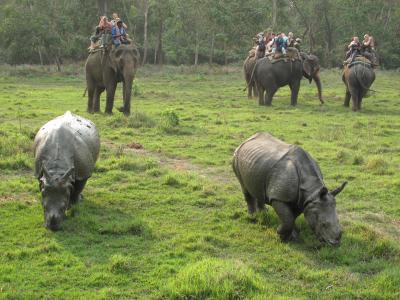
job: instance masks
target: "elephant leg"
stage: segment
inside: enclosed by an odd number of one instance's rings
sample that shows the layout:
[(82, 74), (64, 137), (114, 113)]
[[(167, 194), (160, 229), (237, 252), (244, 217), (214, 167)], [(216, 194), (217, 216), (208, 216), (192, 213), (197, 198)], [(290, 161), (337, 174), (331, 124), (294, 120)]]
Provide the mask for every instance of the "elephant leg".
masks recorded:
[(359, 94), (357, 90), (355, 89), (353, 89), (349, 92), (351, 93), (352, 105), (352, 109), (353, 111), (357, 111), (358, 110)]
[(349, 107), (350, 97), (351, 99), (351, 94), (349, 90), (347, 89), (349, 88), (346, 88), (346, 92), (344, 101), (344, 105), (345, 107)]
[(253, 81), (252, 87), (253, 91), (253, 95), (254, 97), (258, 97), (258, 90), (255, 82)]
[(247, 95), (248, 99), (251, 99), (252, 97), (252, 92), (254, 87), (252, 82), (249, 82), (251, 81), (247, 78), (246, 77), (247, 91)]
[(291, 95), (291, 104), (292, 106), (296, 106), (297, 104), (297, 100), (300, 87), (300, 81), (297, 81), (290, 83)]
[(265, 98), (265, 102), (264, 102), (266, 106), (270, 106), (272, 105), (272, 101), (273, 97), (278, 89), (278, 88), (274, 86), (274, 87), (271, 88), (267, 90)]
[(87, 112), (89, 113), (93, 113), (93, 104), (95, 88), (88, 85), (88, 97)]
[(265, 89), (260, 85), (262, 84), (258, 85), (258, 93), (259, 101), (259, 105), (264, 105), (264, 97)]
[(95, 89), (94, 96), (93, 111), (97, 113), (100, 112), (100, 96), (101, 94), (104, 90), (104, 88), (100, 88), (98, 87)]
[(112, 108), (113, 110), (115, 92), (117, 84), (116, 82), (112, 82), (111, 84), (110, 82), (106, 90), (107, 94), (106, 99), (106, 107), (105, 112), (108, 114), (112, 114)]
[(280, 220), (282, 224), (278, 228), (277, 232), (279, 235), (282, 241), (286, 242), (298, 239), (298, 233), (295, 227), (295, 220), (296, 216), (289, 206), (285, 203), (280, 201), (272, 200), (272, 205)]

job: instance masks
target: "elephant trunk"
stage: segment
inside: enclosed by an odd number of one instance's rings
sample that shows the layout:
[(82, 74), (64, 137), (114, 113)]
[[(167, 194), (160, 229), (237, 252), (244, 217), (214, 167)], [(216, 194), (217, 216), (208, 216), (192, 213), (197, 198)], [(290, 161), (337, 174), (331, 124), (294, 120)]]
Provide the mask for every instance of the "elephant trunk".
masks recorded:
[(318, 97), (322, 105), (324, 102), (324, 101), (322, 97), (322, 87), (320, 78), (319, 73), (319, 71), (317, 71), (313, 76), (313, 78), (316, 84), (318, 91)]
[(123, 89), (123, 101), (124, 105), (121, 111), (126, 115), (129, 115), (130, 113), (130, 106), (132, 89), (133, 75), (131, 74), (124, 74)]

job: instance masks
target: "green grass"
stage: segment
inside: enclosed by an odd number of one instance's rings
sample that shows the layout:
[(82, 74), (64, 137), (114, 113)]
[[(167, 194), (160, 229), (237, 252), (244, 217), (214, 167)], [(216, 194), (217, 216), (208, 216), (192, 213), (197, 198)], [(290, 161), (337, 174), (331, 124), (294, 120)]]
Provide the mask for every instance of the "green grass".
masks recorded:
[[(315, 86), (303, 80), (297, 108), (290, 107), (289, 88), (283, 88), (275, 96), (272, 107), (259, 107), (257, 101), (246, 99), (241, 69), (236, 67), (216, 68), (165, 67), (161, 70), (150, 66), (140, 70), (132, 102), (132, 115), (126, 119), (116, 109), (113, 116), (86, 114), (86, 98), (82, 98), (84, 87), (84, 75), (76, 65), (59, 74), (45, 68), (24, 67), (2, 69), (0, 86), (0, 298), (25, 299), (39, 298), (142, 299), (322, 299), (398, 299), (400, 295), (400, 127), (399, 120), (400, 106), (399, 73), (380, 71), (372, 88), (378, 92), (365, 100), (362, 113), (354, 113), (342, 106), (344, 91), (339, 70), (322, 71), (322, 80), (326, 105), (319, 105)], [(302, 216), (296, 221), (301, 231), (301, 242), (285, 244), (280, 242), (276, 232), (279, 221), (272, 209), (266, 214), (249, 217), (238, 183), (231, 170), (230, 162), (233, 151), (242, 141), (258, 131), (267, 131), (288, 142), (300, 145), (318, 161), (328, 187), (333, 188), (346, 180), (350, 183), (337, 198), (337, 207), (344, 234), (339, 249), (319, 245)], [(32, 141), (36, 132), (43, 124), (68, 110), (90, 119), (99, 127), (102, 143), (101, 154), (94, 173), (84, 191), (84, 201), (69, 211), (62, 230), (54, 233), (45, 229), (38, 185), (33, 175)], [(115, 108), (121, 105), (121, 88), (117, 89)], [(104, 111), (104, 95), (101, 104)]]

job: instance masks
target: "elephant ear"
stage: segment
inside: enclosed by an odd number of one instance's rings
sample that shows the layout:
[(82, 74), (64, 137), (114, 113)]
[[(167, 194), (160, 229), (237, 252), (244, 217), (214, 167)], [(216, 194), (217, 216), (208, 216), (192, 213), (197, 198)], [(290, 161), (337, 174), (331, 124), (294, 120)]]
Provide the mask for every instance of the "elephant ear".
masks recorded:
[(109, 58), (110, 56), (110, 65), (113, 70), (117, 73), (120, 68), (121, 64), (121, 59), (122, 49), (115, 49), (115, 50), (111, 52)]
[(308, 57), (305, 61), (304, 59), (303, 66), (303, 70), (306, 75), (307, 75), (306, 77), (310, 79), (311, 78), (312, 70), (312, 63), (310, 59)]

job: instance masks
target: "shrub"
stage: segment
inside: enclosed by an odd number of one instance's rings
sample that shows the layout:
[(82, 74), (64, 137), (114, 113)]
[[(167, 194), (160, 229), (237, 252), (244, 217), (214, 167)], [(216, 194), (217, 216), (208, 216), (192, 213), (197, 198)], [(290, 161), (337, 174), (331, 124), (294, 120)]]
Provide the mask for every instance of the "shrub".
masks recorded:
[(180, 271), (177, 275), (166, 287), (163, 292), (162, 298), (169, 299), (250, 299), (261, 293), (265, 295), (265, 285), (259, 276), (251, 269), (239, 261), (214, 259), (204, 259), (203, 261), (188, 265)]
[(166, 110), (168, 111), (163, 112), (161, 116), (162, 116), (159, 127), (163, 131), (167, 133), (176, 133), (178, 130), (178, 126), (180, 122), (180, 121), (179, 117), (175, 111), (171, 110)]
[(109, 270), (113, 273), (125, 273), (130, 270), (131, 266), (131, 263), (128, 258), (123, 256), (119, 254), (117, 254), (110, 257), (110, 261)]
[(390, 174), (389, 170), (388, 172), (389, 167), (389, 163), (381, 157), (379, 156), (375, 156), (368, 158), (368, 159), (364, 164), (364, 170), (369, 171), (375, 174), (381, 175)]
[(132, 85), (132, 92), (133, 96), (141, 96), (143, 94), (142, 91), (142, 87), (139, 83), (138, 80), (135, 80)]
[(126, 117), (121, 114), (117, 114), (109, 118), (107, 122), (107, 125), (112, 128), (142, 128), (140, 127), (150, 128), (155, 126), (155, 121), (144, 113), (140, 112), (134, 112), (128, 117)]

